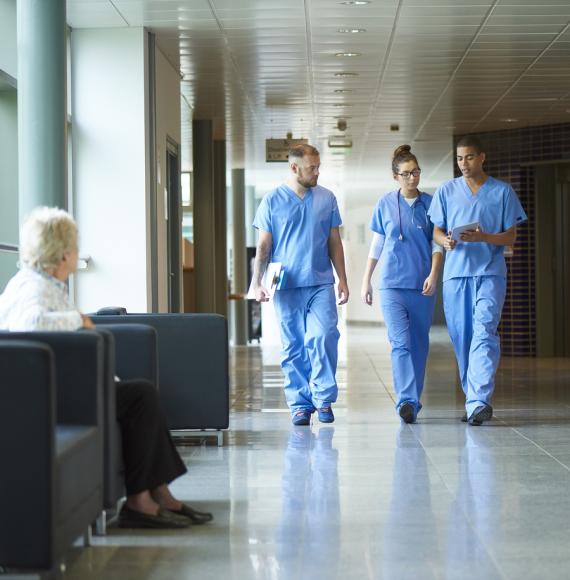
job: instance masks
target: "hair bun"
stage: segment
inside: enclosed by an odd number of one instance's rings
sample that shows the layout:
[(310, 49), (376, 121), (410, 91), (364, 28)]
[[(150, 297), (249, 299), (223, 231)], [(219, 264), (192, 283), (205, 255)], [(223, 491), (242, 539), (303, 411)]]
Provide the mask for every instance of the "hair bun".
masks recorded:
[(410, 153), (411, 151), (411, 146), (407, 144), (403, 144), (405, 145), (401, 145), (396, 148), (393, 154), (393, 159), (395, 159), (399, 156), (406, 153)]

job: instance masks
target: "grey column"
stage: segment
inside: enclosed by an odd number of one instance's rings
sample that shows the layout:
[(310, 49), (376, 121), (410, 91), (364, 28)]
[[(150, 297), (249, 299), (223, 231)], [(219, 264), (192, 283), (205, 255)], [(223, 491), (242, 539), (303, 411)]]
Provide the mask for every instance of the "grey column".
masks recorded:
[(256, 231), (252, 226), (255, 216), (256, 209), (255, 190), (255, 186), (247, 186), (246, 189), (245, 216), (246, 238), (246, 243), (248, 247), (252, 247), (256, 246)]
[(214, 312), (227, 317), (228, 287), (227, 264), (227, 230), (226, 207), (226, 140), (222, 141), (214, 141), (214, 221), (213, 225), (214, 235), (214, 261), (213, 265), (215, 282), (214, 299)]
[[(232, 290), (234, 294), (245, 294), (248, 289), (246, 254), (245, 202), (245, 169), (232, 169), (232, 189), (233, 213), (232, 217), (233, 227), (233, 237), (232, 244), (233, 250), (232, 273)], [(245, 345), (247, 341), (247, 301), (237, 299), (234, 303), (233, 316), (233, 331), (234, 345)]]
[(67, 158), (66, 135), (67, 121), (66, 88), (66, 0), (18, 0), (18, 99), (19, 151), (19, 213), (21, 221), (34, 207), (41, 205), (67, 207)]
[(214, 272), (215, 254), (214, 246), (215, 242), (215, 237), (213, 229), (214, 219), (214, 163), (213, 126), (211, 120), (194, 120), (193, 125), (193, 202), (195, 269), (196, 312), (214, 312), (215, 304), (215, 276)]

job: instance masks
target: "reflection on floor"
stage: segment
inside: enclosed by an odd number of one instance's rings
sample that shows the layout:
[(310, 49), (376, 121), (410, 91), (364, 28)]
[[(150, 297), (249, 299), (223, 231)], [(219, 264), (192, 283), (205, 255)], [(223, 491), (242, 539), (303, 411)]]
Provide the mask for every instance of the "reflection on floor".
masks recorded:
[(341, 389), (333, 426), (291, 427), (281, 389), (278, 349), (253, 346), (232, 351), (232, 425), (223, 448), (203, 445), (181, 449), (191, 471), (173, 486), (176, 493), (194, 505), (211, 509), (217, 518), (212, 525), (171, 532), (110, 530), (107, 538), (95, 538), (93, 548), (73, 551), (65, 578), (77, 580), (182, 579), (188, 578), (226, 580), (310, 578), (319, 579), (483, 579), (514, 578), (566, 579), (570, 577), (570, 360), (503, 359), (494, 403), (495, 419), (479, 428), (460, 423), (463, 397), (456, 386), (454, 359), (444, 329), (433, 329), (424, 407), (416, 425), (402, 426), (394, 411), (388, 348), (384, 329), (349, 327), (343, 334), (338, 378)]

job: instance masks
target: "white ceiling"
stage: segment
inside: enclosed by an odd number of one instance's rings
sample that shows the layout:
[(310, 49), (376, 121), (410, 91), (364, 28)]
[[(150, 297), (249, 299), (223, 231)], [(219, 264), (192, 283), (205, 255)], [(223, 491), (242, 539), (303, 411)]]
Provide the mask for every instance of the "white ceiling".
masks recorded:
[[(411, 143), (423, 168), (422, 184), (428, 191), (450, 176), (452, 134), (570, 121), (570, 0), (470, 0), (375, 0), (364, 6), (347, 5), (334, 0), (68, 0), (68, 22), (73, 27), (109, 27), (144, 26), (156, 33), (158, 46), (182, 75), (182, 93), (194, 111), (194, 118), (214, 118), (217, 135), (232, 144), (227, 154), (234, 166), (245, 166), (264, 186), (285, 168), (265, 165), (265, 138), (282, 138), (290, 131), (294, 137), (306, 137), (322, 151), (323, 172), (322, 182), (334, 185), (349, 204), (367, 204), (390, 179), (390, 153), (399, 143)], [(343, 134), (336, 129), (338, 117), (346, 118), (349, 126), (345, 133), (355, 144), (346, 154), (328, 149), (328, 137)], [(366, 29), (361, 33), (339, 33), (340, 28)], [(341, 52), (361, 53), (354, 57), (334, 56)], [(399, 124), (399, 132), (389, 130), (393, 123)], [(344, 71), (358, 76), (338, 77)]]

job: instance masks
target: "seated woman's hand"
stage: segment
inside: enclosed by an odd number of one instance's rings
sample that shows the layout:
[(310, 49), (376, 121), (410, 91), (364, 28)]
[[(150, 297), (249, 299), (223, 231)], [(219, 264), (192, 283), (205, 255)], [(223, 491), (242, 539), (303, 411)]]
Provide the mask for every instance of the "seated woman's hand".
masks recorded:
[(95, 329), (95, 326), (93, 322), (88, 315), (81, 314), (81, 316), (83, 323), (83, 328), (90, 329)]

